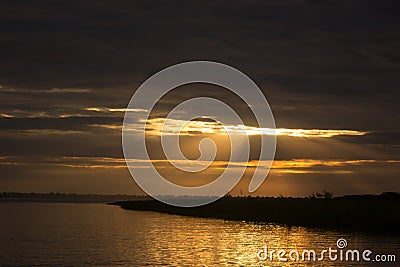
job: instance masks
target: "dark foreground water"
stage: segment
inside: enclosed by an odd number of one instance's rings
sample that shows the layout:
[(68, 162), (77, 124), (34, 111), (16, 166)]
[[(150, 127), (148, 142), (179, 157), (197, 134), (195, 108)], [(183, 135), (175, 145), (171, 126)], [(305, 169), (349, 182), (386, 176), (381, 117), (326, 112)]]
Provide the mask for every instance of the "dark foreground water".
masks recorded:
[[(379, 236), (322, 231), (297, 227), (288, 227), (273, 225), (186, 217), (150, 212), (127, 211), (115, 206), (99, 204), (10, 203), (0, 203), (1, 220), (0, 225), (0, 266), (82, 266), (86, 265), (103, 266), (274, 266), (400, 266), (400, 237)], [(346, 252), (355, 249), (359, 251), (360, 261), (351, 261), (351, 254)], [(342, 237), (348, 245), (340, 250), (336, 241)], [(336, 250), (331, 252), (331, 257), (337, 256), (337, 260), (330, 260), (328, 252), (324, 253), (322, 262), (322, 250)], [(366, 249), (373, 252), (366, 256), (369, 262), (363, 259), (362, 254)], [(280, 261), (277, 256), (278, 250), (286, 250)], [(317, 254), (314, 262), (312, 252), (305, 252), (303, 261), (304, 250), (313, 250)], [(393, 261), (394, 254), (396, 262), (377, 262), (380, 260)], [(272, 261), (269, 257), (272, 250), (274, 250)], [(264, 260), (266, 248), (269, 256)], [(339, 246), (346, 244), (343, 239)]]

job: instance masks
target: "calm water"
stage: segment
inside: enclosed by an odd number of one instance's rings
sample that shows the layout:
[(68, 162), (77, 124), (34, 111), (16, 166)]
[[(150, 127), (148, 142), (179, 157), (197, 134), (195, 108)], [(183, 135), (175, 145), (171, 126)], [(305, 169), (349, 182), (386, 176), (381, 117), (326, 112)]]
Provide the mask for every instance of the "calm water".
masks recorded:
[[(0, 203), (1, 221), (0, 266), (82, 266), (86, 265), (105, 266), (248, 266), (371, 266), (399, 266), (399, 253), (400, 239), (396, 237), (384, 237), (321, 231), (296, 227), (289, 228), (280, 226), (178, 216), (150, 212), (126, 211), (114, 206), (99, 204), (63, 204), (41, 203)], [(328, 255), (323, 262), (314, 261), (280, 262), (275, 257), (273, 261), (259, 261), (256, 253), (266, 245), (271, 249), (286, 249), (288, 254), (291, 249), (297, 249), (301, 254), (303, 249), (314, 249), (317, 253), (330, 247), (337, 250), (336, 241), (342, 237), (349, 243), (346, 249), (371, 250), (375, 254), (396, 254), (397, 263), (379, 263), (327, 261)]]

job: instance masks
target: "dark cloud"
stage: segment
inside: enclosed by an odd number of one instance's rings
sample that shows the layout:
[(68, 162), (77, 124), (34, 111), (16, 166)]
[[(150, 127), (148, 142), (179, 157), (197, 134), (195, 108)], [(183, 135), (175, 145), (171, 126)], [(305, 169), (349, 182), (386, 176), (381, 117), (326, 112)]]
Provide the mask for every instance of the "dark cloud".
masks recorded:
[[(208, 59), (227, 63), (246, 72), (259, 84), (269, 98), (273, 108), (277, 106), (277, 121), (290, 124), (314, 114), (339, 127), (347, 125), (336, 121), (344, 115), (324, 112), (324, 108), (331, 106), (349, 112), (378, 108), (383, 104), (385, 110), (372, 110), (382, 119), (384, 114), (397, 111), (397, 100), (400, 96), (396, 86), (400, 82), (398, 74), (400, 70), (398, 45), (399, 19), (396, 12), (399, 8), (397, 1), (346, 1), (346, 3), (303, 1), (266, 2), (260, 1), (203, 2), (175, 1), (167, 3), (156, 1), (137, 2), (133, 1), (120, 1), (111, 5), (108, 1), (87, 2), (73, 1), (38, 1), (34, 3), (27, 1), (3, 1), (1, 7), (0, 78), (2, 84), (19, 88), (38, 89), (59, 87), (64, 88), (88, 87), (98, 89), (90, 96), (77, 100), (83, 104), (99, 101), (100, 90), (111, 90), (122, 85), (116, 105), (126, 104), (136, 86), (154, 72), (172, 64), (189, 60)], [(356, 127), (365, 128), (368, 119), (359, 114), (353, 114), (354, 120), (348, 122)], [(279, 107), (286, 104), (296, 108), (295, 112), (280, 112)], [(382, 130), (389, 120), (371, 127)], [(320, 123), (315, 115), (310, 120)], [(116, 95), (108, 93), (108, 98)]]
[(114, 117), (105, 117), (100, 116), (96, 117), (78, 117), (56, 118), (0, 118), (0, 127), (2, 131), (7, 130), (13, 130), (52, 129), (67, 131), (67, 130), (76, 131), (86, 131), (90, 129), (92, 125), (96, 125), (100, 124), (111, 125), (117, 124), (122, 125), (122, 117), (117, 119)]

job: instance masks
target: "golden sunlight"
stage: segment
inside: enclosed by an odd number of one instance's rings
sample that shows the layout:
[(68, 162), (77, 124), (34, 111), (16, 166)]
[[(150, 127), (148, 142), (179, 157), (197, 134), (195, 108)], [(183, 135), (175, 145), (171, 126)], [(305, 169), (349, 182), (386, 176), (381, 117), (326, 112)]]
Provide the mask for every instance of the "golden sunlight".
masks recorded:
[(203, 134), (218, 134), (223, 135), (229, 132), (235, 134), (256, 135), (270, 135), (294, 137), (313, 138), (328, 138), (338, 136), (363, 136), (369, 132), (343, 129), (299, 129), (277, 128), (277, 129), (253, 127), (244, 125), (222, 125), (216, 121), (208, 120), (198, 120), (187, 122), (180, 120), (172, 119), (156, 118), (148, 120), (147, 124), (151, 126), (147, 133), (151, 135), (176, 135), (176, 134), (189, 136)]

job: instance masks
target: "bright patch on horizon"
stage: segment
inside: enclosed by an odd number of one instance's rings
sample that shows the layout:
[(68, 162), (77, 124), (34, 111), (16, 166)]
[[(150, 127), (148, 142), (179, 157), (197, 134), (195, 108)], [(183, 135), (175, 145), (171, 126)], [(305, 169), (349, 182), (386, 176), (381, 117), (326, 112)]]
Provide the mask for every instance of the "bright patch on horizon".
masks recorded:
[[(6, 156), (0, 157), (0, 165), (12, 165), (47, 166), (92, 169), (123, 169), (127, 168), (126, 163), (137, 168), (148, 168), (149, 164), (153, 164), (160, 168), (174, 168), (170, 166), (171, 161), (164, 159), (157, 159), (149, 161), (141, 159), (132, 159), (126, 160), (123, 158), (99, 157), (68, 157), (33, 159), (29, 159), (24, 157)], [(372, 159), (364, 160), (357, 159), (349, 160), (327, 160), (305, 159), (294, 159), (290, 160), (275, 160), (271, 167), (271, 171), (276, 173), (295, 174), (307, 174), (326, 173), (347, 174), (355, 172), (355, 167), (365, 168), (368, 164), (370, 167), (385, 166), (398, 166), (400, 160), (376, 160)], [(248, 162), (239, 162), (215, 161), (210, 165), (210, 170), (214, 170), (218, 169), (222, 170), (226, 168), (228, 164), (232, 167), (246, 167), (251, 169), (257, 166), (262, 169), (265, 166), (269, 166), (269, 162), (253, 160)], [(180, 160), (172, 160), (172, 162), (179, 162), (182, 164), (194, 165), (205, 163), (192, 161), (190, 163)]]
[[(203, 134), (215, 134), (226, 135), (228, 131), (234, 134), (244, 134), (249, 136), (256, 135), (270, 135), (294, 137), (313, 138), (328, 138), (338, 136), (363, 136), (369, 132), (343, 129), (301, 129), (279, 128), (275, 129), (254, 127), (243, 125), (222, 125), (219, 123), (210, 119), (203, 118), (202, 120), (193, 120), (189, 122), (185, 122), (181, 120), (159, 118), (147, 120), (147, 124), (151, 130), (147, 129), (147, 133), (151, 135), (175, 135), (177, 134), (185, 136), (191, 136)], [(133, 125), (132, 129), (139, 125)], [(184, 124), (184, 128), (180, 126)]]

